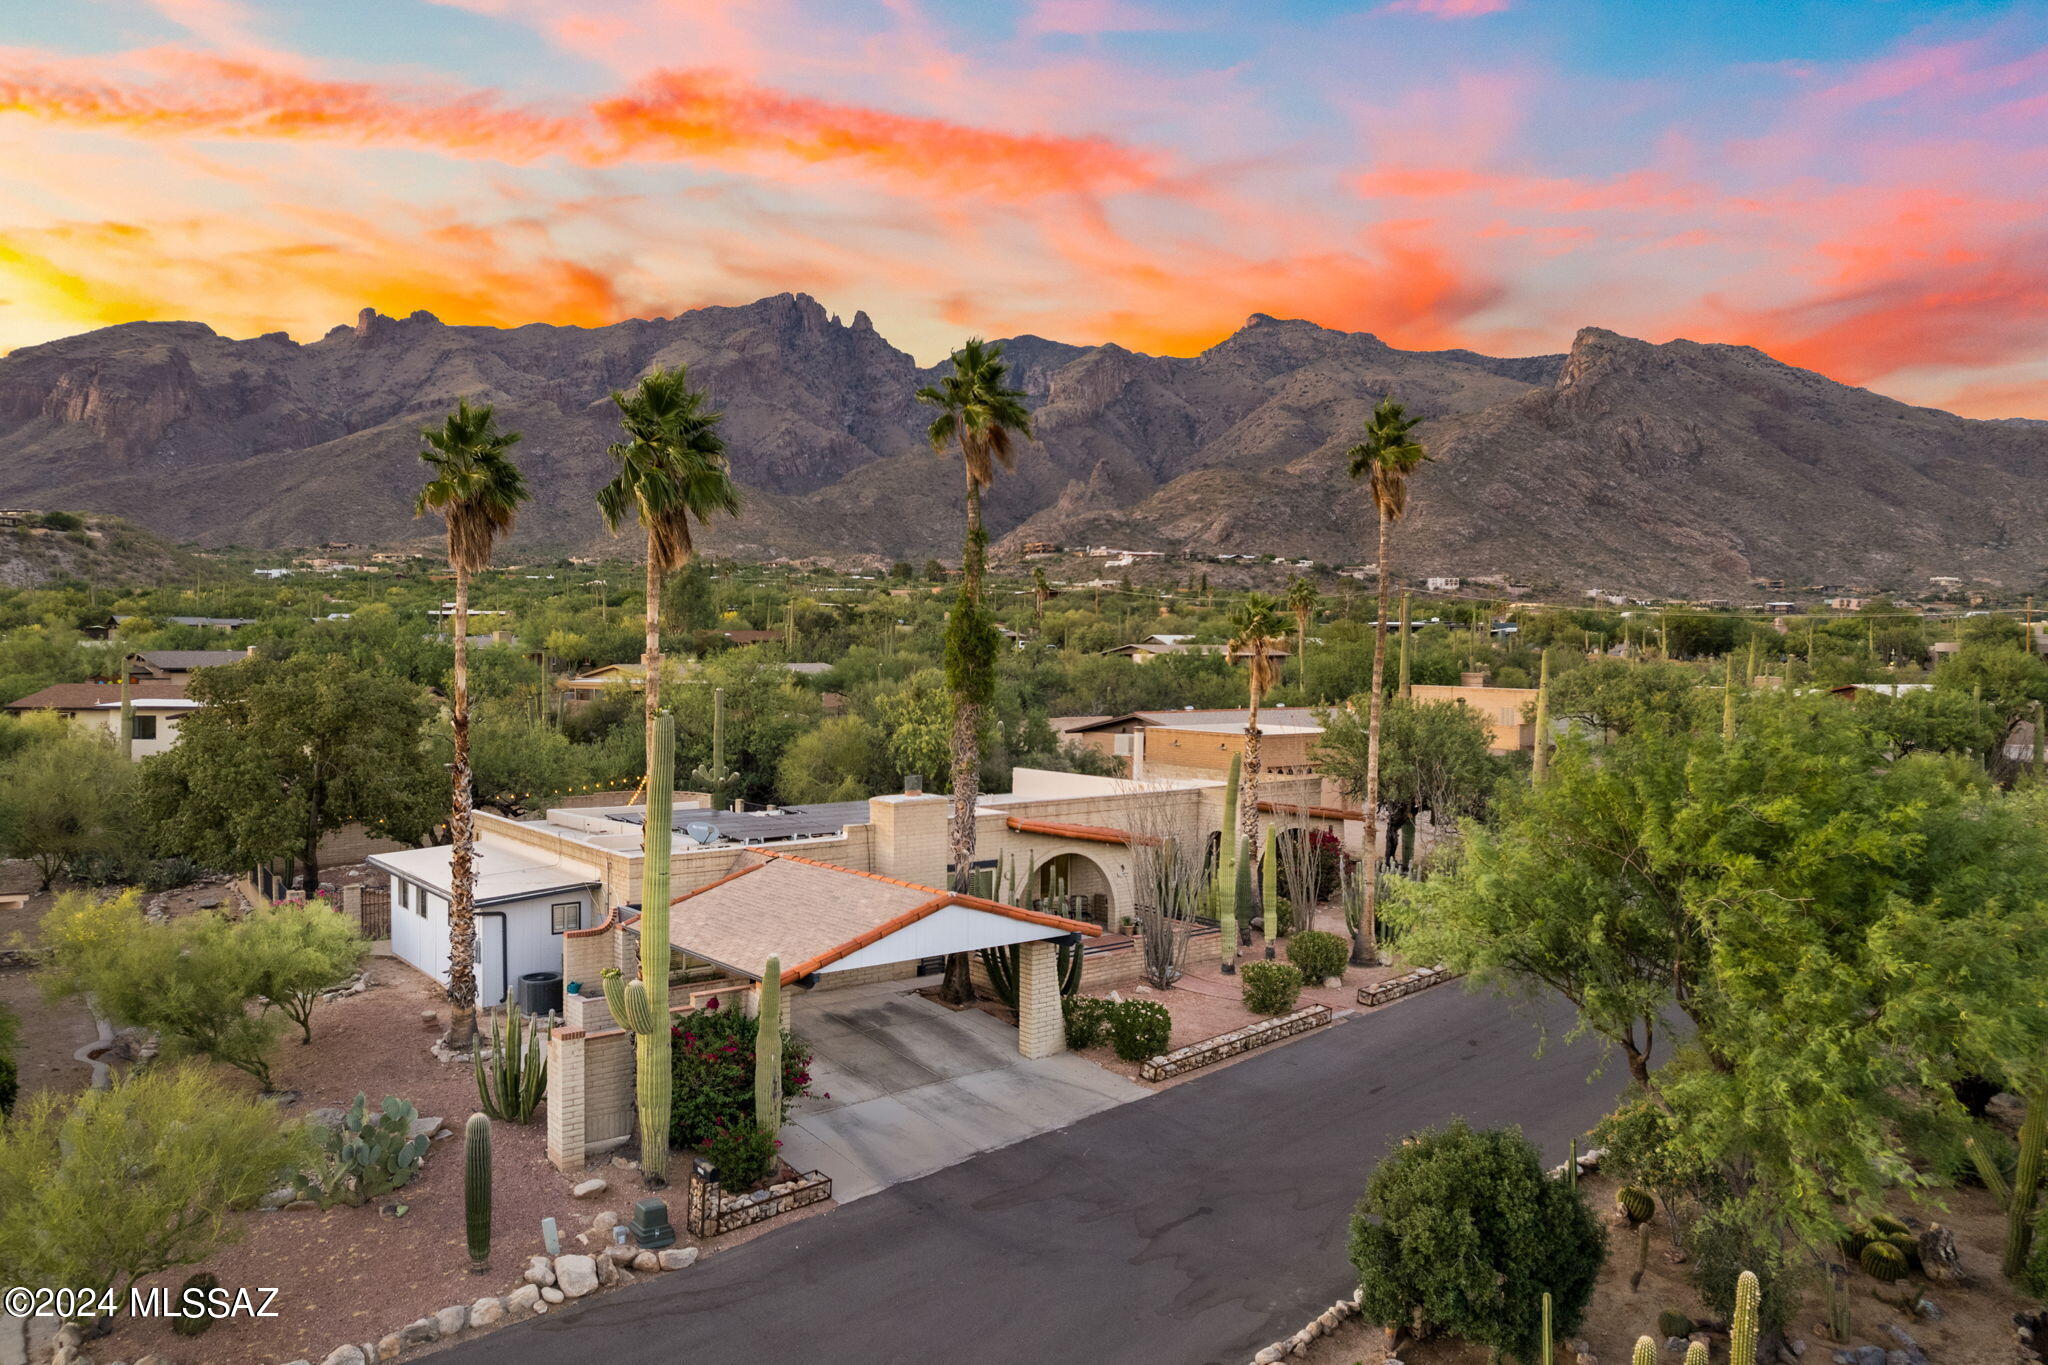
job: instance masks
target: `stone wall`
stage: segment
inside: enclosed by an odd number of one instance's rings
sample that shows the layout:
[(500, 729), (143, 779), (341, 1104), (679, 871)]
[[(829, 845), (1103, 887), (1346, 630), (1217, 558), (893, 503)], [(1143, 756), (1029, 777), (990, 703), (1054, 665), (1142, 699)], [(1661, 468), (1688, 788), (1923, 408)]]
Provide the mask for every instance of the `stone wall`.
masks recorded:
[(1255, 1023), (1146, 1060), (1141, 1067), (1141, 1080), (1160, 1082), (1328, 1024), (1333, 1017), (1328, 1005), (1312, 1004), (1287, 1014)]
[(1357, 997), (1358, 1003), (1367, 1006), (1376, 1006), (1386, 1004), (1422, 990), (1457, 978), (1457, 974), (1448, 973), (1441, 967), (1422, 967), (1375, 985), (1361, 987)]
[(800, 1174), (750, 1193), (728, 1194), (716, 1180), (707, 1178), (709, 1168), (702, 1162), (692, 1162), (685, 1220), (688, 1233), (697, 1238), (709, 1238), (763, 1222), (785, 1213), (830, 1199), (832, 1179), (816, 1171)]

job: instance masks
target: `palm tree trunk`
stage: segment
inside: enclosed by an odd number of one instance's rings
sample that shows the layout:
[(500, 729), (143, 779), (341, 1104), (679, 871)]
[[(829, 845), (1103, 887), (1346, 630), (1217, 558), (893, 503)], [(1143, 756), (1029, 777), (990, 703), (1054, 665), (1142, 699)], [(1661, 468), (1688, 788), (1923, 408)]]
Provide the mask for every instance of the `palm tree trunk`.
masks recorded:
[(469, 572), (458, 564), (455, 568), (455, 602), (453, 618), (454, 663), (451, 708), (454, 754), (452, 769), (453, 802), (450, 823), (452, 850), (448, 929), (450, 1022), (444, 1041), (450, 1049), (468, 1050), (474, 1043), (476, 1021), (474, 833), (470, 750), (467, 627), (469, 608)]
[[(983, 708), (979, 700), (956, 694), (951, 742), (952, 813), (949, 833), (953, 891), (971, 893), (977, 839), (975, 821), (979, 782), (979, 730)], [(972, 611), (979, 606), (982, 587), (982, 530), (980, 489), (970, 472), (967, 482), (966, 513), (967, 530), (961, 587), (955, 610)], [(961, 952), (947, 956), (940, 998), (952, 1004), (968, 1004), (975, 998), (969, 955)]]
[(1389, 601), (1388, 548), (1388, 518), (1381, 511), (1378, 523), (1378, 611), (1376, 619), (1371, 691), (1369, 699), (1367, 772), (1363, 803), (1365, 855), (1363, 862), (1363, 909), (1353, 941), (1351, 959), (1352, 965), (1369, 966), (1377, 961), (1376, 917), (1379, 864), (1379, 781), (1382, 718)]
[(1298, 681), (1302, 690), (1304, 703), (1309, 700), (1307, 684), (1306, 659), (1306, 635), (1307, 617), (1298, 617), (1297, 630)]

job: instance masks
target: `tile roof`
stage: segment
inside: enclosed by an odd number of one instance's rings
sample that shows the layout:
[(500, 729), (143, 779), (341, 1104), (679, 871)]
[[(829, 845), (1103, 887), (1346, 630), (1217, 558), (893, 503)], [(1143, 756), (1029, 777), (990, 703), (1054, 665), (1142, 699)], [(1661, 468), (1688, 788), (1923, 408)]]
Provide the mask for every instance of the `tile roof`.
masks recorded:
[(1087, 841), (1126, 845), (1158, 845), (1161, 841), (1157, 835), (1137, 834), (1118, 828), (1012, 816), (1006, 820), (1007, 827), (1015, 832), (1041, 834)]
[(244, 650), (153, 650), (138, 652), (132, 655), (150, 666), (168, 671), (180, 672), (200, 668), (233, 664), (249, 657)]
[(1283, 815), (1304, 814), (1311, 818), (1334, 820), (1362, 821), (1365, 817), (1360, 809), (1278, 802), (1267, 800), (1259, 800), (1258, 807), (1261, 811)]
[(792, 983), (952, 905), (1050, 928), (1093, 936), (1101, 931), (1094, 925), (784, 853), (761, 852), (739, 870), (673, 900), (669, 936), (672, 946), (758, 980), (771, 954), (785, 963), (780, 979)]
[[(46, 687), (8, 704), (9, 710), (92, 710), (119, 705), (120, 689), (117, 683), (64, 683)], [(129, 685), (130, 701), (136, 703), (155, 701), (180, 701), (185, 699), (185, 678), (134, 680)]]

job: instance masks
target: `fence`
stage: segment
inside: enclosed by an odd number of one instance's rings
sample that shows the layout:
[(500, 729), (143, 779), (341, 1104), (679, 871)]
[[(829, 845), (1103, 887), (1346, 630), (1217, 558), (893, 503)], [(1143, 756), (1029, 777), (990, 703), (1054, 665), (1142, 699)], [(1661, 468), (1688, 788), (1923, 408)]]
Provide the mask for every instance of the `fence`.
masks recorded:
[(359, 908), (357, 919), (364, 937), (374, 942), (391, 938), (391, 894), (389, 888), (364, 886), (356, 889), (359, 894)]

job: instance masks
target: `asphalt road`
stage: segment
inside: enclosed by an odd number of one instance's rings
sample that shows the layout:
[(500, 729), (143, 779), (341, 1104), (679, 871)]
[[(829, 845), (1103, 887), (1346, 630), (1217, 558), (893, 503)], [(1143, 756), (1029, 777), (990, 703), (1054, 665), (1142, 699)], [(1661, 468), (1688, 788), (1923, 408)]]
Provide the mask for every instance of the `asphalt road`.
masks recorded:
[(1627, 1075), (1617, 1060), (1589, 1084), (1597, 1056), (1591, 1044), (1563, 1045), (1569, 1011), (1545, 1012), (1554, 1037), (1541, 1058), (1534, 1018), (1454, 986), (1438, 989), (1175, 1087), (790, 1226), (683, 1270), (568, 1306), (437, 1355), (437, 1361), (533, 1365), (746, 1361), (753, 1365), (866, 1365), (945, 1358), (985, 1365), (1114, 1362), (1136, 1365), (1240, 1365), (1353, 1287), (1345, 1254), (1348, 1215), (1377, 1159), (1406, 1133), (1460, 1114), (1476, 1126), (1518, 1122), (1552, 1162), (1605, 1111)]

